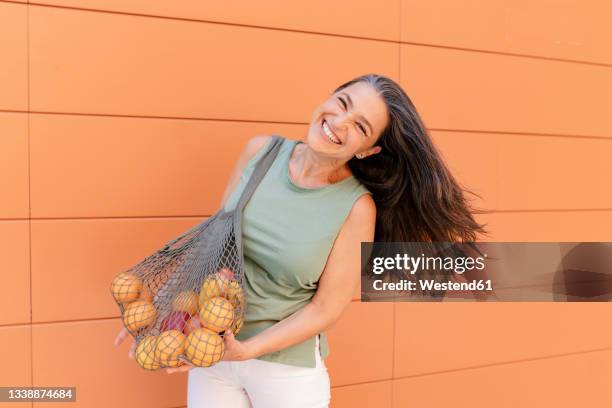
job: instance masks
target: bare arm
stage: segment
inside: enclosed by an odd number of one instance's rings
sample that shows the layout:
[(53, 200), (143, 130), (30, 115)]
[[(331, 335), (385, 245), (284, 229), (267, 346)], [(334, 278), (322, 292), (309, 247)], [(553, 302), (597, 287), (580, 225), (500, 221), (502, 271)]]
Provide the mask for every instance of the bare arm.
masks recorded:
[(236, 356), (240, 359), (254, 358), (261, 355), (277, 351), (299, 343), (325, 330), (337, 320), (351, 300), (353, 294), (360, 281), (360, 258), (361, 242), (373, 241), (374, 237), (376, 209), (373, 199), (368, 193), (358, 199), (351, 210), (337, 237), (320, 280), (316, 293), (310, 303), (290, 316), (258, 334), (244, 341), (245, 356)]

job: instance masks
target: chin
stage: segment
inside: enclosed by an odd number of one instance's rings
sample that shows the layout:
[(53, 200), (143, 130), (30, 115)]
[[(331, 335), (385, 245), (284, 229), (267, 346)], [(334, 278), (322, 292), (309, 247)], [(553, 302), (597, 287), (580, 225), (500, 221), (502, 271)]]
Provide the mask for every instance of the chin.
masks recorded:
[(305, 140), (304, 141), (308, 146), (311, 149), (317, 152), (322, 152), (326, 151), (326, 148), (320, 139), (319, 135), (317, 134), (317, 130), (312, 128), (312, 125), (309, 129), (308, 133)]
[(319, 123), (313, 123), (309, 128), (309, 130), (305, 140), (304, 141), (312, 151), (323, 154), (328, 155), (332, 155), (337, 154), (338, 149), (322, 138), (321, 131), (319, 127)]

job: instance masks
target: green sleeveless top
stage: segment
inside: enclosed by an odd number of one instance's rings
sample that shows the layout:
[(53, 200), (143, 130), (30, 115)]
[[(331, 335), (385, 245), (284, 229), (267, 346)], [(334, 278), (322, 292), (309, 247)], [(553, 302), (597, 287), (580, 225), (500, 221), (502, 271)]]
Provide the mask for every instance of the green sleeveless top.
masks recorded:
[[(336, 237), (357, 198), (369, 191), (353, 176), (319, 188), (303, 188), (293, 184), (288, 171), (289, 158), (298, 142), (288, 139), (284, 139), (277, 156), (243, 211), (243, 245), (244, 251), (246, 308), (244, 324), (236, 339), (246, 340), (299, 310), (310, 302), (316, 291), (319, 280)], [(257, 357), (258, 359), (305, 367), (316, 367), (315, 355), (316, 335), (303, 342), (278, 351)], [(225, 209), (229, 211), (235, 207), (257, 161), (264, 155), (270, 141), (247, 164), (236, 187), (227, 200)], [(320, 336), (319, 348), (323, 359), (329, 354), (329, 345), (324, 331)]]

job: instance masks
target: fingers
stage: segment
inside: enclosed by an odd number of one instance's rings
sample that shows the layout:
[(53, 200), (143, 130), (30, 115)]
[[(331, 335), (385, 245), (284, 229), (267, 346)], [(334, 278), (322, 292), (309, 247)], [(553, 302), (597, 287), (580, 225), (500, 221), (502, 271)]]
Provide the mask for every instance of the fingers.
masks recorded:
[(130, 332), (124, 327), (117, 335), (117, 337), (115, 337), (115, 346), (117, 346), (122, 343), (125, 338), (130, 335)]
[(194, 366), (187, 364), (185, 364), (178, 367), (168, 368), (166, 370), (167, 374), (171, 374), (180, 372), (184, 372), (188, 371), (193, 368), (194, 368)]
[(181, 367), (171, 368), (167, 368), (166, 370), (167, 374), (171, 374), (182, 371), (182, 370), (184, 366), (179, 366)]
[(193, 368), (196, 366), (189, 361), (184, 358), (185, 357), (179, 356), (178, 358), (181, 363), (181, 366), (190, 366), (188, 367)]
[(133, 341), (129, 351), (128, 353), (128, 357), (133, 359), (135, 356), (135, 351), (137, 346), (136, 345), (136, 341)]
[(227, 329), (224, 334), (224, 338), (228, 339), (229, 340), (234, 340), (234, 336), (231, 330), (229, 329)]
[(120, 332), (116, 337), (114, 341), (114, 345), (117, 346), (123, 341), (124, 337), (122, 334), (122, 332)]
[(123, 328), (118, 334), (115, 339), (114, 344), (116, 346), (118, 346), (129, 334), (128, 330), (125, 328)]
[[(124, 340), (125, 338), (129, 336), (129, 331), (125, 328), (123, 328), (118, 334), (116, 337), (114, 342), (115, 346), (119, 346)], [(135, 357), (136, 343), (136, 341), (133, 341), (128, 352), (128, 357), (132, 359)]]

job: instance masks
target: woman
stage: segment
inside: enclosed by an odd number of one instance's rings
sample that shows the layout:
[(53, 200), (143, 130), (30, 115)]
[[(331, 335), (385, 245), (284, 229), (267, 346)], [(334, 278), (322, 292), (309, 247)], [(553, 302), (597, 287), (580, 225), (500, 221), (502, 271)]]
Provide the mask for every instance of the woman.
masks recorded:
[[(304, 144), (286, 138), (277, 157), (244, 211), (243, 226), (247, 307), (244, 326), (238, 334), (226, 333), (224, 360), (209, 368), (195, 368), (189, 364), (166, 370), (170, 373), (189, 370), (188, 403), (189, 408), (242, 407), (268, 408), (281, 407), (327, 407), (330, 399), (330, 383), (324, 360), (329, 352), (324, 331), (338, 319), (350, 301), (360, 281), (360, 243), (370, 241), (474, 241), (482, 226), (475, 221), (462, 189), (450, 174), (433, 144), (413, 104), (398, 84), (384, 76), (368, 73), (342, 85), (314, 111)], [(236, 202), (257, 161), (272, 137), (258, 136), (250, 140), (239, 158), (223, 195), (222, 207), (231, 208)], [(128, 334), (124, 329), (117, 337), (117, 344)]]

